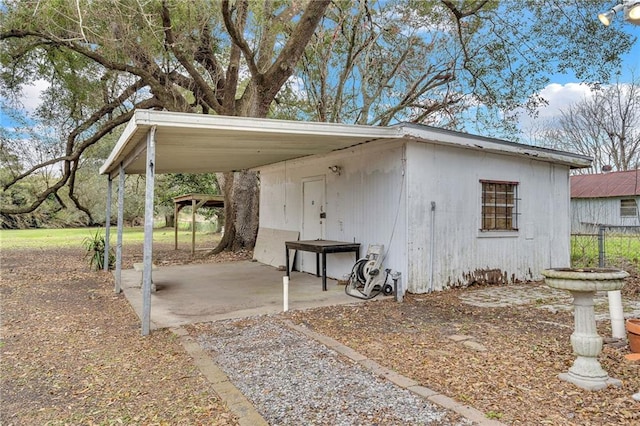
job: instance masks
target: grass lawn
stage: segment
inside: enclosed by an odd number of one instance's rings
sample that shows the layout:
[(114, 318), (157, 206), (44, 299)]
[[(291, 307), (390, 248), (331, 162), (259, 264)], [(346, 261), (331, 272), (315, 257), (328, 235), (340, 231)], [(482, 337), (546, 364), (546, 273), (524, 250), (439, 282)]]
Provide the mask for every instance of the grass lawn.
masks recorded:
[[(98, 230), (104, 235), (104, 228), (66, 228), (62, 229), (36, 229), (14, 230), (0, 230), (0, 248), (5, 249), (22, 249), (67, 247), (81, 247), (85, 238), (92, 238)], [(142, 243), (144, 239), (144, 227), (123, 228), (123, 243)], [(154, 242), (169, 243), (174, 241), (174, 228), (156, 228), (154, 232)], [(191, 242), (191, 231), (179, 231), (179, 240), (181, 242)], [(212, 234), (201, 232), (196, 232), (196, 242), (201, 241), (204, 237), (208, 240), (212, 239)], [(117, 234), (117, 228), (112, 226), (110, 236), (111, 244), (115, 245)]]
[[(640, 235), (636, 234), (620, 235), (610, 234), (612, 235), (606, 235), (604, 249), (606, 266), (617, 266), (622, 263), (635, 265), (636, 267), (640, 267)], [(573, 235), (571, 239), (571, 252), (572, 266), (576, 267), (597, 266), (599, 257), (598, 250), (598, 239), (597, 235)]]

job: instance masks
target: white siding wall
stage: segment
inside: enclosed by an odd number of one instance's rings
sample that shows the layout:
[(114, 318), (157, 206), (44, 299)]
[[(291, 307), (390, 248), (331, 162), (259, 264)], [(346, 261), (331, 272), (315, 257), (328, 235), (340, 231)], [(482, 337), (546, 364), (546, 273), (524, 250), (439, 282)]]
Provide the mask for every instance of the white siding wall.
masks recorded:
[[(620, 217), (620, 207), (621, 199), (630, 199), (634, 197), (614, 197), (610, 198), (596, 198), (592, 199), (584, 198), (571, 199), (572, 232), (576, 233), (597, 232), (597, 228), (598, 224), (616, 226), (640, 226), (640, 217)], [(637, 203), (640, 205), (640, 197), (635, 197)]]
[[(387, 255), (383, 266), (402, 272), (406, 278), (406, 215), (405, 204), (403, 147), (402, 142), (387, 141), (383, 143), (371, 143), (336, 152), (326, 156), (316, 156), (298, 160), (284, 162), (261, 168), (260, 227), (299, 231), (302, 223), (302, 179), (324, 175), (326, 179), (326, 206), (325, 239), (361, 243), (361, 257), (365, 254), (369, 244), (384, 244)], [(327, 254), (327, 274), (336, 279), (349, 272), (355, 261), (353, 253)], [(343, 172), (338, 176), (328, 169), (333, 165), (341, 166)], [(315, 268), (305, 264), (305, 271), (315, 273)]]
[[(326, 179), (326, 208), (325, 239), (361, 242), (363, 256), (369, 244), (384, 244), (387, 255), (384, 266), (401, 272), (403, 285), (411, 292), (419, 293), (486, 280), (510, 282), (541, 279), (540, 271), (545, 268), (568, 266), (570, 259), (569, 167), (529, 159), (424, 143), (408, 142), (405, 150), (401, 141), (368, 144), (330, 154), (276, 164), (260, 168), (261, 188), (260, 227), (297, 231), (301, 229), (302, 179), (324, 175)], [(519, 232), (505, 234), (480, 232), (481, 196), (481, 179), (519, 182)], [(330, 254), (328, 258), (328, 275), (337, 279), (350, 271), (354, 261), (352, 254)], [(436, 203), (433, 260), (431, 256), (432, 217), (430, 210), (432, 200)], [(340, 177), (328, 170), (332, 164), (343, 168)], [(304, 265), (308, 273), (316, 270)]]
[[(433, 289), (438, 290), (451, 286), (464, 285), (473, 281), (494, 280), (506, 281), (541, 279), (540, 270), (549, 267), (569, 266), (570, 255), (569, 184), (568, 167), (528, 159), (423, 143), (410, 142), (407, 147), (408, 229), (408, 290), (415, 293), (430, 291), (431, 267), (433, 261)], [(503, 234), (480, 232), (481, 198), (481, 179), (519, 182), (519, 232)], [(434, 231), (430, 213), (432, 201), (436, 203)], [(430, 247), (432, 234), (434, 238), (434, 252), (432, 261)]]

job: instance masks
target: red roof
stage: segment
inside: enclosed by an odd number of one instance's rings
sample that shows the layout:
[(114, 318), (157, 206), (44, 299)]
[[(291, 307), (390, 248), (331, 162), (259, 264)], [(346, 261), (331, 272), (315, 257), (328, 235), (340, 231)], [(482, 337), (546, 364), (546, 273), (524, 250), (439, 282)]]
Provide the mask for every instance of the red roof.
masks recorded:
[(628, 171), (611, 172), (599, 174), (583, 175), (575, 175), (570, 177), (571, 191), (571, 198), (593, 198), (608, 197), (631, 196), (636, 196), (640, 195), (640, 169)]

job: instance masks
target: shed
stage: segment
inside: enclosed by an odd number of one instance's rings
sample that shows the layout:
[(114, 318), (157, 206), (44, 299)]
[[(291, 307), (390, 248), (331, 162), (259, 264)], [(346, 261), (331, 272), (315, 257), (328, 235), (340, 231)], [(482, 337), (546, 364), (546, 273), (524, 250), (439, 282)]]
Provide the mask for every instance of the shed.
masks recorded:
[[(580, 155), (414, 124), (379, 127), (232, 117), (140, 110), (135, 112), (100, 172), (124, 185), (124, 174), (146, 174), (145, 239), (143, 285), (143, 334), (148, 334), (150, 301), (154, 178), (156, 173), (177, 172), (218, 172), (251, 169), (260, 172), (260, 228), (287, 235), (300, 235), (300, 239), (325, 239), (360, 243), (364, 249), (370, 244), (384, 244), (384, 267), (402, 273), (402, 290), (420, 293), (478, 282), (507, 283), (541, 278), (540, 269), (569, 265), (570, 222), (569, 211), (569, 169), (589, 166), (592, 159)], [(330, 277), (340, 277), (351, 270), (353, 254), (333, 254), (326, 271)], [(265, 256), (280, 267), (285, 248), (266, 244)], [(295, 262), (299, 270), (316, 272), (315, 259), (300, 254)], [(119, 191), (118, 248), (121, 244), (123, 191)], [(116, 250), (116, 287), (121, 256)]]
[[(371, 141), (331, 152), (259, 167), (261, 183), (260, 227), (300, 231), (301, 240), (323, 239), (360, 242), (365, 252), (368, 245), (383, 244), (385, 251), (384, 267), (401, 272), (403, 288), (415, 294), (476, 283), (507, 283), (542, 279), (540, 272), (544, 268), (569, 266), (570, 257), (569, 170), (590, 165), (590, 159), (583, 156), (414, 124), (399, 124), (391, 127), (398, 132), (397, 138)], [(350, 271), (353, 261), (351, 254), (335, 254), (328, 266), (328, 275), (337, 278)], [(315, 271), (315, 258), (304, 253), (296, 262), (297, 269), (309, 272)]]
[(572, 233), (595, 233), (599, 226), (620, 227), (640, 227), (640, 169), (611, 172), (597, 174), (571, 176), (571, 207)]

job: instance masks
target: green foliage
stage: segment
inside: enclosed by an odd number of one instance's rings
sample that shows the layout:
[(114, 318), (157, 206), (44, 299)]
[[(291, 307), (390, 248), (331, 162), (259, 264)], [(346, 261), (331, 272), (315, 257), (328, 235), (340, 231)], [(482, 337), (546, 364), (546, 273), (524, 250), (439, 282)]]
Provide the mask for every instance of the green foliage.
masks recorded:
[[(411, 121), (473, 131), (473, 125), (485, 136), (512, 129), (514, 114), (548, 83), (548, 74), (564, 73), (586, 82), (607, 82), (634, 41), (622, 26), (601, 27), (595, 15), (602, 10), (602, 0), (566, 2), (523, 0), (515, 14), (512, 0), (482, 2), (469, 0), (447, 2), (414, 0), (370, 1), (333, 0), (328, 9), (313, 7), (319, 2), (261, 1), (237, 2), (229, 2), (226, 18), (236, 26), (231, 35), (223, 21), (223, 2), (206, 0), (132, 1), (45, 0), (5, 2), (2, 12), (0, 63), (0, 94), (5, 101), (19, 99), (24, 86), (42, 79), (51, 85), (43, 94), (42, 104), (16, 134), (9, 135), (15, 144), (2, 155), (13, 173), (40, 165), (33, 174), (43, 173), (36, 182), (24, 180), (31, 188), (17, 186), (1, 212), (24, 212), (41, 202), (47, 219), (62, 207), (85, 206), (90, 221), (102, 223), (104, 180), (92, 178), (133, 108), (160, 108), (172, 111), (260, 116), (383, 125), (401, 121)], [(170, 215), (172, 197), (189, 192), (215, 193), (213, 181), (194, 184), (178, 174), (158, 183), (158, 206)], [(131, 222), (140, 216), (141, 199), (127, 193), (124, 217)], [(318, 26), (298, 33), (304, 10), (321, 19)], [(127, 190), (139, 195), (136, 179), (127, 179)], [(57, 190), (55, 199), (44, 198), (47, 187)], [(299, 52), (306, 48), (304, 61), (299, 61)], [(59, 189), (72, 186), (73, 194)], [(290, 75), (297, 64), (299, 75)]]
[(498, 136), (513, 138), (518, 111), (523, 111), (523, 106), (534, 108), (540, 100), (534, 96), (549, 83), (549, 75), (565, 74), (581, 82), (609, 82), (619, 69), (622, 55), (630, 49), (634, 39), (623, 27), (603, 27), (596, 17), (603, 7), (600, 1), (565, 2), (560, 6), (554, 2), (523, 0), (517, 6), (526, 13), (514, 13), (512, 0), (481, 2), (471, 0), (447, 2), (411, 0), (365, 2), (335, 1), (316, 37), (308, 46), (299, 70), (316, 120), (384, 125), (401, 121), (411, 121)]
[[(83, 241), (83, 245), (86, 249), (85, 258), (89, 258), (89, 265), (91, 269), (98, 270), (102, 270), (104, 267), (104, 258), (106, 247), (106, 243), (105, 236), (102, 234), (100, 228), (90, 237), (86, 237)], [(109, 263), (108, 268), (112, 269), (115, 262), (115, 255), (110, 247), (108, 258)]]
[(492, 411), (488, 411), (486, 414), (486, 417), (490, 419), (499, 419), (503, 417), (503, 413), (499, 412)]

